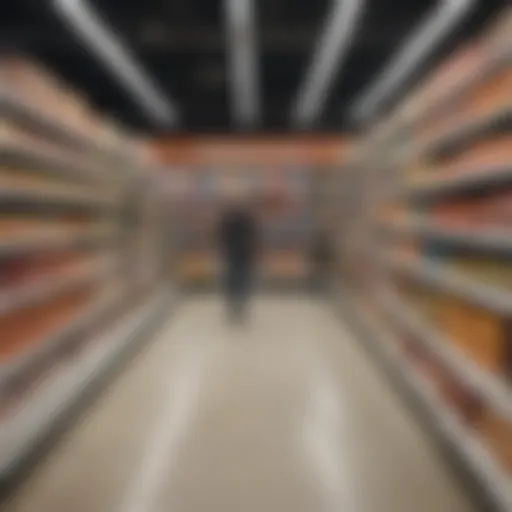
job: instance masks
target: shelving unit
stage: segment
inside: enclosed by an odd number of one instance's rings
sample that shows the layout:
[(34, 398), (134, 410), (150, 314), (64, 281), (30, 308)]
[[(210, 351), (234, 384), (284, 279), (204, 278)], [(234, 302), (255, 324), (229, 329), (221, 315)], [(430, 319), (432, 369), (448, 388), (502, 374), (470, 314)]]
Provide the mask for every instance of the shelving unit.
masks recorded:
[[(215, 244), (217, 224), (221, 211), (233, 198), (233, 193), (247, 194), (250, 198), (261, 229), (261, 241), (265, 248), (261, 279), (266, 284), (304, 282), (308, 274), (307, 261), (308, 247), (312, 234), (311, 214), (315, 208), (313, 194), (309, 192), (309, 186), (315, 179), (316, 170), (305, 168), (283, 167), (272, 168), (265, 166), (245, 168), (241, 166), (234, 167), (226, 166), (199, 168), (191, 167), (181, 170), (170, 171), (175, 184), (176, 195), (173, 202), (177, 227), (176, 234), (175, 262), (178, 274), (185, 285), (210, 284), (216, 280), (219, 274), (218, 262), (215, 257)], [(321, 169), (318, 174), (327, 172)]]
[(512, 11), (507, 10), (501, 27), (494, 26), (455, 55), (393, 112), (364, 137), (341, 172), (345, 186), (358, 180), (360, 193), (343, 216), (336, 233), (341, 249), (339, 256), (343, 285), (334, 298), (348, 320), (355, 322), (367, 344), (421, 410), (440, 436), (483, 488), (490, 503), (501, 512), (512, 511), (512, 99), (512, 47), (506, 33), (512, 22)]
[[(37, 445), (94, 384), (132, 347), (151, 331), (167, 313), (172, 297), (168, 274), (164, 273), (161, 241), (166, 237), (164, 199), (154, 183), (159, 174), (143, 157), (129, 149), (134, 143), (99, 119), (75, 97), (70, 96), (50, 77), (30, 62), (8, 59), (0, 64), (8, 89), (0, 98), (0, 485), (13, 476)], [(33, 86), (39, 100), (46, 94), (49, 101), (41, 103), (26, 93)], [(51, 115), (51, 102), (58, 106)]]
[(454, 412), (447, 408), (437, 390), (416, 372), (400, 349), (398, 337), (380, 317), (379, 312), (370, 310), (365, 299), (348, 298), (346, 293), (338, 290), (336, 300), (341, 313), (357, 330), (363, 340), (382, 362), (392, 379), (396, 381), (402, 390), (406, 390), (415, 405), (419, 405), (428, 417), (430, 425), (477, 479), (489, 499), (488, 504), (497, 510), (508, 511), (512, 509), (512, 487), (509, 478), (498, 465), (483, 442), (459, 420)]

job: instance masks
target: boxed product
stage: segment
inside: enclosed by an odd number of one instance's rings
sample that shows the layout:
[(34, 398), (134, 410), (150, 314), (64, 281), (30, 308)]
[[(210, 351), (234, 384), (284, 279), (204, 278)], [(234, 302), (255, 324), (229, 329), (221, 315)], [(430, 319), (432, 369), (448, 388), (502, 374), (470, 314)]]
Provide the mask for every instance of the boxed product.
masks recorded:
[(442, 378), (445, 372), (444, 368), (425, 350), (421, 342), (412, 338), (402, 337), (402, 347), (401, 347), (412, 367), (412, 371), (419, 374), (420, 378), (428, 383), (429, 387), (440, 393)]
[(486, 196), (481, 199), (481, 222), (497, 229), (512, 228), (512, 189), (504, 190), (494, 194)]
[[(448, 59), (428, 82), (427, 86), (423, 88), (422, 92), (414, 98), (420, 108), (427, 108), (433, 105), (435, 106), (439, 99), (457, 89), (458, 86), (469, 78), (484, 65), (485, 54), (479, 44), (471, 44), (464, 47)], [(420, 122), (417, 128), (417, 133), (422, 134), (429, 131), (434, 135), (439, 127), (439, 122), (443, 117), (457, 115), (462, 111), (463, 96), (460, 95), (455, 97), (438, 112), (433, 116), (427, 116), (426, 121)]]
[(477, 396), (461, 381), (455, 378), (449, 370), (444, 370), (439, 373), (439, 389), (444, 400), (450, 409), (454, 410), (460, 419), (470, 426), (476, 426), (480, 418), (482, 407), (482, 402), (481, 398)]
[(178, 265), (178, 273), (181, 278), (187, 281), (201, 282), (211, 280), (215, 274), (215, 267), (213, 258), (207, 254), (201, 253), (190, 253), (182, 255)]
[(512, 65), (503, 64), (500, 68), (491, 75), (483, 84), (471, 91), (465, 103), (466, 111), (477, 116), (491, 113), (497, 109), (505, 106), (512, 107)]
[(448, 339), (481, 367), (492, 372), (502, 372), (510, 374), (510, 358), (512, 347), (512, 323), (496, 314), (468, 304), (456, 298), (448, 298), (443, 300), (439, 315), (441, 329)]
[(283, 278), (298, 278), (306, 276), (308, 269), (307, 261), (305, 256), (302, 253), (293, 251), (276, 251), (266, 255), (264, 259), (263, 266), (267, 274), (272, 277)]
[(485, 408), (479, 422), (479, 430), (485, 443), (489, 448), (495, 458), (499, 461), (501, 466), (509, 473), (512, 474), (512, 422), (504, 418), (498, 413), (489, 408)]
[(31, 254), (10, 258), (4, 258), (0, 263), (0, 285), (4, 287), (17, 287), (29, 282), (36, 281), (43, 278), (49, 278), (61, 276), (72, 275), (89, 265), (92, 261), (89, 255), (78, 253), (56, 253), (47, 253)]
[(5, 361), (34, 347), (40, 342), (46, 342), (51, 334), (63, 329), (69, 322), (88, 305), (92, 291), (87, 289), (64, 296), (21, 310), (0, 318), (0, 360)]
[(417, 240), (412, 239), (405, 241), (401, 241), (394, 246), (393, 252), (396, 257), (414, 260), (418, 259), (422, 251), (422, 243)]
[(439, 177), (448, 176), (476, 171), (477, 172), (485, 172), (487, 168), (492, 170), (499, 166), (509, 167), (512, 163), (512, 135), (502, 135), (491, 139), (478, 141), (473, 144), (466, 150), (454, 156), (440, 164)]
[(457, 200), (435, 204), (431, 208), (431, 215), (434, 222), (441, 228), (459, 228), (464, 229), (473, 227), (477, 223), (481, 217), (481, 210), (482, 206), (480, 201), (473, 199), (457, 199)]
[(476, 228), (479, 230), (486, 228), (492, 229), (503, 233), (507, 229), (512, 229), (512, 190), (505, 190), (488, 194), (482, 197), (466, 198), (453, 200), (437, 204), (431, 206), (431, 216), (439, 227), (469, 229)]
[(512, 266), (506, 261), (501, 261), (484, 257), (454, 257), (446, 258), (443, 264), (458, 274), (483, 285), (494, 286), (498, 288), (512, 291)]

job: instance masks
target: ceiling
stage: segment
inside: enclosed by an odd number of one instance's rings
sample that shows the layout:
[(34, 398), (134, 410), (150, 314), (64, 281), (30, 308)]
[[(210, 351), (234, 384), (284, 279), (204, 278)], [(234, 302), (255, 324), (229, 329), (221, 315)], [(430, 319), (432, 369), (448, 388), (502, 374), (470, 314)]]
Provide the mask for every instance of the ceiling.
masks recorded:
[[(116, 32), (165, 95), (174, 100), (180, 111), (180, 123), (174, 130), (183, 133), (232, 133), (238, 131), (231, 112), (231, 91), (224, 5), (222, 0), (88, 0)], [(71, 85), (84, 92), (95, 107), (138, 131), (161, 134), (165, 129), (156, 125), (121, 87), (105, 67), (80, 44), (76, 36), (53, 11), (50, 0), (17, 0), (8, 2), (2, 7), (1, 40), (3, 45), (24, 51), (41, 60)], [(291, 119), (291, 108), (305, 74), (332, 0), (254, 0), (256, 17), (258, 81), (261, 97), (260, 122), (251, 131), (270, 133), (289, 133), (295, 129)], [(316, 132), (336, 132), (354, 130), (349, 108), (357, 93), (369, 84), (414, 26), (438, 0), (366, 0), (360, 25), (347, 58), (336, 75), (318, 121), (312, 129)], [(444, 54), (476, 31), (505, 4), (505, 0), (482, 0), (460, 31), (455, 32), (437, 52), (405, 86), (410, 86)]]

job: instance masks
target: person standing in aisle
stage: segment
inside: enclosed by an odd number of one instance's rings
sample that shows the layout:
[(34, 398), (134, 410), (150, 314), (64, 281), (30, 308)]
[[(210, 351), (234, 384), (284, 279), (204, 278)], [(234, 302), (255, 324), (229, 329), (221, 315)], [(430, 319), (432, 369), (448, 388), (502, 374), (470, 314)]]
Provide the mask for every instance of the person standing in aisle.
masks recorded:
[(319, 230), (314, 236), (312, 241), (311, 248), (312, 284), (313, 290), (322, 292), (327, 291), (332, 262), (332, 252), (329, 237), (324, 230)]
[(257, 224), (256, 219), (249, 207), (245, 206), (242, 201), (234, 201), (223, 213), (220, 220), (219, 238), (221, 255), (224, 269), (224, 287), (231, 319), (235, 321), (240, 321), (244, 319), (253, 284), (255, 270), (257, 247)]

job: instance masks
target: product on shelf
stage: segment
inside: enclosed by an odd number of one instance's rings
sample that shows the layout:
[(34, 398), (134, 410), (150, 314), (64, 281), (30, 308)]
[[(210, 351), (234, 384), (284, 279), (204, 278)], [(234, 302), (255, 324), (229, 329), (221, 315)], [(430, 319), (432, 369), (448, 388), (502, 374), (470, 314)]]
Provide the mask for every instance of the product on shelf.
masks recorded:
[(512, 67), (503, 63), (483, 84), (475, 88), (469, 96), (465, 107), (468, 112), (476, 116), (490, 113), (499, 108), (512, 107), (512, 100), (511, 96), (512, 84)]
[(489, 228), (499, 231), (508, 228), (512, 228), (512, 190), (504, 190), (484, 195), (479, 197), (467, 198), (455, 198), (449, 201), (436, 204), (431, 207), (430, 214), (425, 217), (430, 218), (440, 227), (451, 228), (478, 229)]
[(501, 289), (512, 291), (512, 266), (506, 261), (502, 261), (495, 259), (465, 255), (467, 256), (447, 257), (443, 259), (442, 264), (459, 275), (481, 284), (497, 287)]
[(443, 297), (440, 293), (422, 288), (415, 283), (405, 280), (403, 280), (398, 283), (398, 287), (402, 295), (406, 298), (407, 302), (414, 306), (421, 314), (424, 319), (434, 324), (438, 322)]
[(29, 308), (14, 312), (6, 316), (0, 317), (0, 330), (1, 334), (0, 345), (0, 358), (3, 363), (11, 358), (22, 354), (41, 343), (48, 342), (48, 338), (53, 334), (57, 335), (58, 331), (62, 329), (87, 306), (92, 295), (91, 288), (82, 290), (53, 299)]
[(512, 134), (506, 134), (493, 137), (492, 139), (479, 141), (475, 142), (471, 147), (461, 153), (455, 155), (447, 161), (445, 161), (434, 169), (439, 179), (457, 174), (468, 173), (474, 171), (478, 172), (493, 171), (495, 172), (497, 167), (500, 166), (509, 171), (512, 159)]
[(0, 60), (0, 72), (3, 90), (11, 97), (49, 119), (58, 120), (64, 124), (82, 133), (90, 132), (92, 127), (91, 114), (84, 101), (77, 94), (65, 89), (47, 72), (38, 64), (23, 57), (3, 56)]
[(512, 325), (510, 321), (496, 314), (471, 305), (459, 299), (453, 298), (445, 298), (439, 311), (440, 322), (439, 327), (445, 334), (447, 339), (460, 349), (481, 367), (492, 372), (505, 373), (512, 377), (512, 367), (510, 366), (512, 350)]
[[(363, 289), (371, 265), (366, 265), (363, 273), (357, 269), (363, 261), (371, 261), (374, 252), (386, 261), (392, 256), (417, 263), (423, 272), (416, 278), (392, 265), (382, 265), (381, 279), (399, 293), (407, 307), (400, 314), (389, 314), (388, 323), (398, 339), (397, 348), (406, 358), (412, 391), (416, 392), (415, 377), (432, 391), (424, 396), (420, 385), (417, 395), (428, 414), (433, 414), (443, 425), (446, 412), (446, 438), (456, 449), (470, 468), (479, 468), (474, 473), (493, 489), (494, 494), (510, 498), (510, 477), (512, 473), (512, 426), (508, 399), (512, 401), (512, 318), (508, 311), (512, 301), (512, 265), (510, 259), (510, 244), (512, 240), (512, 189), (510, 181), (512, 167), (512, 135), (507, 117), (512, 109), (512, 68), (510, 64), (512, 13), (511, 8), (503, 10), (501, 23), (451, 56), (423, 86), (370, 132), (359, 145), (358, 155), (365, 177), (363, 194), (343, 232), (344, 240), (342, 259), (349, 261), (343, 268), (345, 281), (354, 281), (356, 289)], [(360, 230), (369, 236), (370, 230), (361, 219), (370, 215), (370, 227), (395, 223), (394, 236), (375, 237), (374, 244), (360, 244), (357, 251), (344, 242)], [(381, 196), (382, 205), (375, 206), (376, 190), (383, 189), (383, 182), (391, 183), (398, 193)], [(370, 282), (366, 288), (366, 301), (371, 302), (377, 285)], [(393, 311), (382, 303), (382, 311)]]
[(448, 407), (457, 414), (458, 419), (471, 426), (475, 426), (480, 418), (482, 407), (482, 400), (474, 394), (461, 380), (455, 378), (448, 370), (444, 370), (438, 374), (440, 379), (439, 386), (441, 395)]
[(462, 110), (462, 96), (452, 97), (450, 92), (458, 89), (467, 80), (472, 78), (481, 69), (485, 62), (485, 54), (479, 44), (471, 43), (448, 58), (442, 66), (437, 70), (433, 76), (417, 95), (413, 96), (409, 101), (411, 110), (426, 111), (448, 95), (451, 99), (447, 104), (443, 103), (443, 109), (434, 116), (427, 116), (425, 120), (420, 122), (417, 128), (419, 134), (427, 132), (435, 134), (439, 127), (439, 118), (445, 116), (452, 117)]
[(478, 426), (482, 438), (484, 442), (491, 450), (493, 455), (500, 463), (505, 470), (512, 476), (512, 422), (502, 417), (491, 408), (485, 408), (483, 412)]
[(7, 258), (0, 262), (0, 282), (2, 286), (9, 287), (14, 287), (23, 285), (43, 279), (56, 278), (76, 275), (76, 273), (91, 266), (98, 259), (87, 254), (59, 252), (60, 253), (49, 253), (31, 254), (23, 256), (17, 256), (13, 258)]

